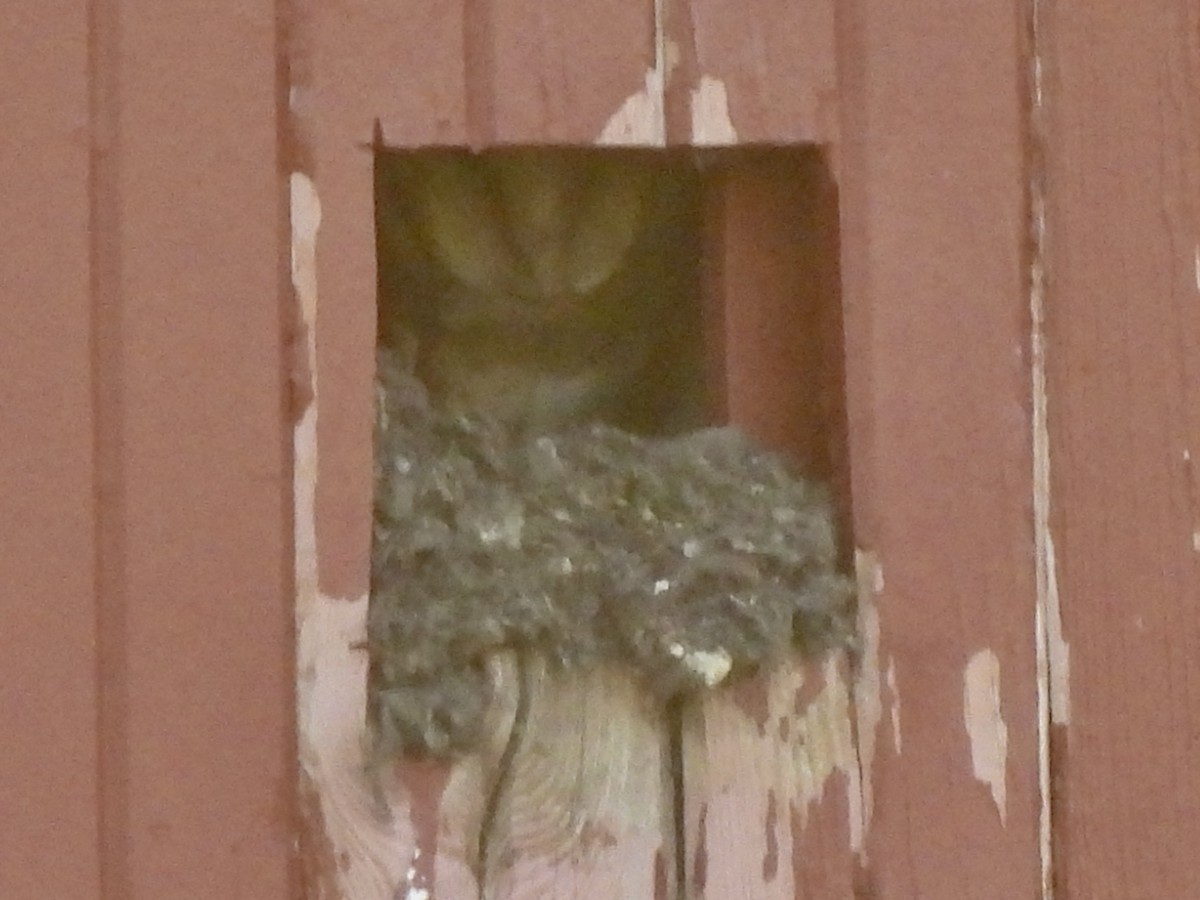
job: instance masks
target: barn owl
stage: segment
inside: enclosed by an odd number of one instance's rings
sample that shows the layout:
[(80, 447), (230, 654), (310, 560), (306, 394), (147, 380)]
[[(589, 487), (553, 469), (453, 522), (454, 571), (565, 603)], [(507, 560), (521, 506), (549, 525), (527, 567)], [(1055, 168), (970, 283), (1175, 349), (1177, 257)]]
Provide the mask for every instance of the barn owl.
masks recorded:
[(377, 210), (382, 342), (397, 345), (404, 331), (417, 337), (417, 373), (441, 408), (484, 414), (539, 431), (577, 422), (602, 421), (647, 433), (673, 432), (701, 424), (703, 402), (696, 289), (695, 187), (684, 165), (663, 155), (540, 148), (474, 154), (467, 151), (381, 154), (377, 159)]

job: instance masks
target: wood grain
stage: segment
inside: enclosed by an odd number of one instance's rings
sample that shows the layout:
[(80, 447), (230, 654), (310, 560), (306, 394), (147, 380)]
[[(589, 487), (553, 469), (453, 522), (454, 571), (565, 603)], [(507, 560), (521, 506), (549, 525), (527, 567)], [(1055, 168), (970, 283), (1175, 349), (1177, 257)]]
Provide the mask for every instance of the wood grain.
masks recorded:
[[(705, 187), (705, 291), (714, 387), (721, 420), (735, 423), (760, 444), (790, 457), (807, 476), (847, 486), (841, 427), (841, 343), (830, 323), (838, 324), (837, 196), (823, 157), (813, 148), (731, 151), (714, 158)], [(684, 869), (690, 897), (848, 897), (854, 868), (849, 839), (852, 809), (848, 789), (857, 777), (846, 668), (826, 669), (797, 658), (768, 675), (694, 701), (685, 714), (683, 746), (686, 861)]]
[(485, 896), (496, 900), (568, 896), (595, 897), (670, 898), (675, 878), (671, 765), (665, 720), (646, 687), (625, 671), (613, 667), (576, 672), (551, 670), (538, 656), (525, 660), (529, 704), (490, 836)]
[[(295, 433), (301, 744), (305, 789), (305, 834), (314, 857), (309, 887), (327, 897), (390, 897), (394, 891), (427, 891), (441, 897), (472, 896), (478, 889), (473, 870), (502, 728), (482, 753), (448, 765), (398, 760), (379, 817), (362, 779), (366, 664), (348, 648), (363, 635), (369, 560), (374, 345), (376, 309), (372, 144), (413, 149), (449, 145), (482, 148), (502, 143), (662, 143), (661, 88), (652, 77), (656, 62), (653, 20), (642, 4), (593, 2), (560, 9), (518, 0), (410, 3), (405, 6), (376, 0), (355, 5), (353, 16), (329, 4), (301, 3), (289, 35), (292, 111), (293, 239), (300, 265), (294, 273), (302, 321), (296, 348), (305, 404)], [(521, 881), (496, 873), (496, 896), (538, 885), (604, 884), (615, 847), (632, 851), (620, 883), (642, 884), (657, 864), (652, 855), (663, 843), (657, 818), (649, 836), (598, 801), (572, 796), (581, 804), (569, 822), (591, 821), (588, 841), (574, 846), (574, 833), (561, 835), (569, 855), (522, 855)], [(525, 741), (562, 746), (563, 766), (579, 763), (579, 741), (596, 731), (596, 718), (571, 718), (568, 704), (535, 705)], [(642, 790), (647, 776), (631, 767), (623, 741), (588, 756), (591, 780), (605, 789), (628, 782)], [(496, 820), (495, 846), (522, 846), (538, 833), (540, 811), (515, 803), (512, 814)], [(563, 695), (617, 715), (600, 697), (566, 683)], [(646, 738), (633, 728), (628, 747), (645, 751)]]
[(1194, 762), (1200, 723), (1200, 650), (1197, 455), (1200, 444), (1200, 32), (1200, 9), (1186, 0), (1157, 0), (1136, 7), (1048, 5), (1038, 35), (1044, 70), (1046, 275), (1045, 326), (1050, 529), (1061, 620), (1049, 667), (1056, 682), (1052, 752), (1055, 896), (1099, 898), (1186, 897), (1200, 894), (1200, 871), (1195, 864), (1200, 785)]

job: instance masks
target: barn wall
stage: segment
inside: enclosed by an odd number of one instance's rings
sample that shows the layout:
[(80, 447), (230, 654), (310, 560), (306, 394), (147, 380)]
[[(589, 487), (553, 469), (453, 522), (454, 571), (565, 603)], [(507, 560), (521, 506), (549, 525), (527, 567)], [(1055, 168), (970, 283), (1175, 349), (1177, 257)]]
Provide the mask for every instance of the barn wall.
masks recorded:
[(839, 55), (843, 130), (838, 156), (843, 208), (842, 239), (851, 474), (865, 654), (856, 698), (863, 798), (860, 891), (879, 898), (1031, 897), (1039, 890), (1037, 716), (1035, 670), (1035, 583), (1032, 546), (1027, 222), (1025, 28), (1022, 3), (970, 8), (949, 1), (908, 5), (861, 0), (839, 7)]
[(104, 0), (90, 5), (18, 3), (0, 27), (4, 75), (3, 334), (3, 549), (5, 624), (0, 633), (5, 750), (0, 756), (0, 894), (6, 898), (293, 897), (294, 752), (289, 503), (291, 458), (283, 379), (286, 225), (279, 174), (275, 7), (263, 2), (157, 4)]
[(1200, 727), (1200, 590), (1197, 455), (1200, 438), (1200, 33), (1200, 7), (1188, 1), (1157, 0), (1139, 5), (1046, 3), (1039, 25), (1041, 81), (1043, 287), (1041, 301), (1045, 394), (1041, 439), (1043, 542), (1046, 571), (1054, 880), (1058, 897), (1143, 898), (1200, 896), (1200, 872), (1194, 856), (1200, 781), (1194, 762)]
[[(0, 895), (18, 898), (45, 896), (99, 897), (100, 878), (96, 698), (96, 555), (89, 243), (88, 144), (77, 131), (88, 115), (88, 20), (74, 4), (26, 2), (9, 11), (0, 30), (0, 116), (7, 125), (0, 134), (0, 164), (6, 198), (0, 209), (0, 357), (6, 376), (0, 380), (0, 417), (5, 436), (0, 442), (0, 566), (4, 574), (4, 625), (0, 629), (0, 708), (6, 736), (0, 759), (0, 804), (7, 820), (0, 830)], [(49, 94), (57, 103), (37, 102)]]
[[(0, 24), (0, 166), (6, 185), (1, 213), (0, 566), (5, 576), (0, 703), (7, 741), (0, 757), (0, 897), (313, 897), (474, 896), (471, 858), (508, 720), (478, 757), (453, 766), (403, 762), (377, 784), (391, 819), (361, 777), (365, 657), (354, 649), (366, 609), (374, 287), (370, 145), (818, 143), (826, 168), (809, 173), (823, 197), (805, 216), (839, 221), (849, 447), (824, 463), (849, 484), (863, 613), (864, 657), (813, 671), (801, 667), (691, 709), (689, 804), (681, 836), (672, 832), (654, 737), (620, 677), (543, 686), (543, 720), (586, 731), (585, 708), (620, 726), (605, 753), (622, 763), (571, 782), (595, 754), (566, 759), (548, 809), (540, 782), (523, 791), (500, 839), (519, 863), (489, 883), (495, 896), (667, 896), (677, 837), (688, 852), (683, 884), (694, 896), (934, 898), (1151, 898), (1200, 895), (1194, 863), (1200, 631), (1196, 610), (1200, 208), (1200, 14), (1190, 0), (1090, 4), (1015, 0), (965, 12), (953, 2), (675, 0), (573, 3), (569, 16), (530, 0), (331, 5), (301, 0), (18, 2)], [(736, 186), (720, 197), (712, 240), (733, 273), (768, 252), (736, 228), (771, 204)], [(766, 279), (727, 322), (733, 365), (766, 328), (780, 282)], [(730, 417), (752, 428), (780, 385), (746, 378), (724, 398)], [(564, 807), (606, 827), (607, 845), (534, 826)], [(809, 743), (753, 731), (746, 709), (761, 706)], [(797, 364), (837, 385), (841, 366), (829, 357)], [(800, 449), (818, 460), (836, 431)], [(734, 298), (745, 280), (733, 277), (718, 292)]]

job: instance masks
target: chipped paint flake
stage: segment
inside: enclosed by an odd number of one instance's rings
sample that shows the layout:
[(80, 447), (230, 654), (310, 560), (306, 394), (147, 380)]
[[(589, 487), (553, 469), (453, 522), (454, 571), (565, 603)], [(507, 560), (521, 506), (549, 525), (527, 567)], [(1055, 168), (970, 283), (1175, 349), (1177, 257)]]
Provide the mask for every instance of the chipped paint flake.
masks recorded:
[(691, 127), (693, 144), (699, 146), (724, 146), (737, 144), (738, 137), (730, 117), (727, 91), (723, 81), (709, 76), (701, 76), (698, 86), (691, 91)]
[(632, 146), (666, 146), (665, 89), (672, 69), (677, 65), (679, 57), (678, 46), (665, 38), (663, 0), (655, 0), (654, 9), (656, 34), (654, 66), (646, 72), (644, 88), (629, 96), (605, 124), (597, 140), (599, 145)]
[(866, 858), (865, 841), (873, 811), (873, 787), (872, 778), (878, 727), (883, 717), (880, 666), (881, 625), (875, 599), (883, 589), (884, 582), (882, 566), (873, 552), (855, 549), (855, 566), (859, 615), (859, 631), (863, 644), (858, 677), (855, 687), (855, 703), (859, 748), (859, 767), (851, 769), (850, 801), (848, 805), (850, 845), (865, 864)]
[(291, 276), (307, 338), (308, 371), (311, 375), (312, 399), (295, 427), (293, 441), (294, 465), (293, 487), (294, 495), (294, 558), (297, 595), (297, 626), (303, 620), (314, 602), (318, 591), (315, 519), (315, 496), (318, 466), (315, 346), (315, 326), (317, 302), (316, 243), (321, 217), (321, 207), (314, 183), (305, 173), (294, 172), (291, 177)]
[[(292, 233), (291, 246), (291, 272), (293, 285), (300, 303), (301, 311), (304, 321), (309, 327), (310, 352), (313, 348), (312, 329), (314, 324), (317, 298), (316, 243), (321, 220), (321, 205), (314, 181), (302, 172), (293, 172), (290, 181), (290, 209)], [(315, 371), (315, 365), (310, 367), (310, 371)]]
[(644, 89), (629, 96), (609, 119), (597, 139), (599, 145), (631, 146), (662, 146), (666, 144), (662, 73), (653, 69), (646, 72)]
[(306, 175), (297, 171), (291, 175), (291, 277), (305, 327), (312, 397), (294, 429), (294, 558), (296, 585), (298, 755), (302, 778), (315, 787), (324, 833), (339, 861), (335, 875), (342, 896), (371, 900), (388, 898), (405, 873), (394, 849), (409, 841), (400, 824), (373, 816), (378, 800), (364, 775), (367, 760), (363, 738), (368, 656), (356, 648), (364, 641), (368, 600), (366, 593), (356, 598), (337, 598), (322, 594), (319, 589), (315, 502), (318, 469), (317, 421), (318, 413), (315, 343), (317, 300), (316, 244), (322, 211), (314, 182)]
[[(795, 738), (789, 742), (793, 753), (793, 770), (797, 776), (796, 799), (802, 829), (806, 823), (808, 808), (822, 799), (829, 777), (839, 771), (845, 773), (852, 786), (856, 768), (850, 724), (849, 693), (837, 659), (832, 656), (825, 661), (822, 688), (801, 713), (792, 719), (791, 731)], [(790, 698), (794, 698), (804, 680), (797, 669), (798, 683), (782, 686), (778, 696), (771, 699), (769, 707), (773, 710), (785, 705)]]
[[(1036, 182), (1031, 187), (1032, 217), (1037, 250), (1032, 267), (1030, 292), (1033, 472), (1033, 493), (1035, 564), (1038, 599), (1037, 606), (1037, 672), (1039, 684), (1039, 702), (1046, 707), (1042, 719), (1046, 724), (1068, 725), (1070, 718), (1069, 692), (1070, 648), (1064, 637), (1054, 543), (1050, 520), (1051, 502), (1051, 471), (1045, 323), (1045, 273), (1042, 256), (1045, 240), (1045, 200), (1042, 185)], [(1040, 60), (1035, 60), (1035, 109), (1040, 110), (1042, 101)], [(1043, 770), (1048, 767), (1048, 734), (1039, 735)]]
[(889, 659), (886, 678), (889, 694), (889, 716), (891, 723), (893, 746), (896, 756), (902, 755), (901, 708), (901, 701), (897, 686), (895, 659), (889, 654)]
[(997, 655), (989, 648), (974, 653), (965, 667), (963, 685), (964, 723), (970, 743), (972, 769), (975, 777), (989, 786), (1002, 824), (1006, 824), (1006, 778), (1008, 743), (1008, 730), (1002, 715), (1000, 695), (1000, 667)]

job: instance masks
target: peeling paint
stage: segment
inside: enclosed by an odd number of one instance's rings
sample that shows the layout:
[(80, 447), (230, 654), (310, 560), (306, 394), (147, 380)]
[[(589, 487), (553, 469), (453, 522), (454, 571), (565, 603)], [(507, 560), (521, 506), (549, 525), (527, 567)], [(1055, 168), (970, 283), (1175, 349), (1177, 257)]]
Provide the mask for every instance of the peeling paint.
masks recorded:
[(293, 285), (300, 303), (302, 317), (309, 330), (310, 371), (315, 371), (315, 343), (312, 337), (315, 320), (317, 296), (316, 263), (316, 242), (321, 220), (321, 206), (316, 187), (311, 178), (301, 172), (293, 172), (290, 181), (290, 210), (292, 234), (291, 243), (291, 273)]
[[(822, 676), (822, 687), (800, 715), (794, 717), (791, 729), (792, 739), (793, 767), (797, 780), (794, 799), (802, 826), (807, 822), (807, 808), (822, 799), (829, 777), (841, 770), (853, 784), (856, 771), (854, 750), (850, 722), (849, 690), (840, 668), (838, 656), (831, 656), (825, 660)], [(773, 709), (783, 708), (787, 691), (794, 692), (800, 685), (791, 685), (772, 705)]]
[(1008, 730), (1002, 715), (1000, 692), (1000, 668), (998, 656), (989, 648), (974, 653), (965, 667), (963, 681), (964, 725), (969, 739), (973, 774), (976, 778), (989, 786), (1002, 825), (1006, 824), (1007, 808), (1006, 778), (1008, 746)]
[(597, 139), (597, 144), (621, 146), (664, 146), (666, 142), (665, 127), (663, 73), (656, 68), (646, 71), (644, 89), (629, 96), (606, 123)]
[(897, 756), (902, 754), (901, 709), (901, 701), (897, 686), (895, 659), (889, 653), (889, 659), (886, 678), (889, 694), (889, 716), (891, 724), (894, 751)]
[(315, 325), (317, 301), (316, 262), (316, 243), (321, 217), (321, 207), (314, 183), (305, 173), (294, 172), (290, 180), (291, 232), (291, 274), (294, 291), (299, 303), (306, 339), (311, 398), (295, 428), (293, 442), (294, 464), (294, 556), (297, 597), (296, 617), (298, 627), (315, 600), (318, 590), (315, 522), (315, 496), (318, 466), (316, 432), (317, 416), (315, 352)]
[(643, 89), (629, 96), (606, 123), (597, 139), (597, 144), (621, 146), (666, 146), (665, 91), (672, 69), (678, 64), (679, 48), (665, 37), (663, 0), (655, 0), (654, 8), (655, 26), (655, 62), (653, 68), (647, 70)]
[(698, 86), (691, 91), (691, 121), (692, 141), (695, 146), (719, 146), (732, 145), (738, 143), (738, 137), (730, 117), (727, 91), (723, 81), (709, 76), (701, 76)]
[(324, 596), (319, 589), (315, 502), (318, 467), (317, 425), (318, 409), (315, 357), (315, 331), (317, 304), (316, 244), (322, 211), (315, 185), (307, 175), (296, 171), (291, 177), (291, 277), (305, 327), (312, 397), (294, 429), (294, 520), (297, 650), (297, 718), (301, 777), (314, 787), (320, 806), (324, 836), (339, 862), (336, 875), (340, 896), (366, 900), (392, 898), (392, 887), (403, 879), (403, 866), (394, 850), (402, 836), (395, 825), (376, 816), (377, 798), (364, 775), (367, 761), (363, 739), (368, 659), (358, 647), (364, 641), (368, 599), (366, 593), (354, 599)]
[[(1038, 679), (1044, 690), (1049, 723), (1065, 725), (1070, 721), (1070, 647), (1064, 636), (1058, 583), (1055, 547), (1050, 521), (1052, 483), (1051, 478), (1048, 395), (1046, 380), (1045, 298), (1044, 272), (1039, 258), (1033, 266), (1030, 307), (1032, 324), (1031, 351), (1033, 470), (1033, 489), (1035, 564), (1038, 598)], [(1039, 247), (1044, 239), (1044, 200), (1035, 189), (1034, 194), (1034, 226)]]
[(1042, 900), (1052, 900), (1055, 892), (1050, 733), (1053, 726), (1069, 722), (1069, 647), (1064, 639), (1053, 538), (1050, 525), (1051, 481), (1045, 326), (1047, 231), (1046, 222), (1047, 175), (1044, 164), (1047, 123), (1044, 87), (1043, 0), (1033, 0), (1030, 12), (1031, 44), (1030, 63), (1029, 132), (1033, 143), (1028, 188), (1030, 238), (1032, 242), (1029, 290), (1031, 334), (1030, 339), (1030, 365), (1031, 369), (1034, 542), (1037, 599), (1035, 605), (1035, 668), (1037, 683), (1038, 727), (1039, 847)]
[(882, 704), (880, 670), (881, 625), (875, 601), (885, 586), (882, 566), (873, 552), (855, 548), (855, 564), (859, 617), (859, 631), (862, 641), (862, 650), (858, 676), (855, 686), (855, 706), (858, 740), (858, 765), (850, 787), (849, 820), (850, 846), (865, 863), (865, 839), (870, 827), (873, 810), (873, 791), (872, 776), (876, 747), (877, 730), (882, 718)]

